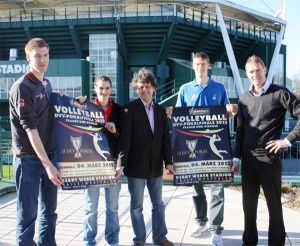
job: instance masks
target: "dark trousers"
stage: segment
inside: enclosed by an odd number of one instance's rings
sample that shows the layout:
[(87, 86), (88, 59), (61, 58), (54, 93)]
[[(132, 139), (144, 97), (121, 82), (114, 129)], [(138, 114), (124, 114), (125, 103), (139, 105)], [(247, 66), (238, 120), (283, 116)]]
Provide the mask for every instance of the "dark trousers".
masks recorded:
[(285, 245), (285, 236), (286, 236), (283, 218), (281, 199), (281, 176), (282, 166), (281, 159), (277, 156), (273, 154), (259, 154), (249, 151), (244, 151), (242, 158), (242, 181), (243, 203), (245, 225), (244, 226), (243, 241), (244, 245), (256, 245), (258, 240), (257, 223), (256, 225), (258, 199), (260, 191), (260, 186), (261, 184), (266, 200), (269, 213), (268, 245)]

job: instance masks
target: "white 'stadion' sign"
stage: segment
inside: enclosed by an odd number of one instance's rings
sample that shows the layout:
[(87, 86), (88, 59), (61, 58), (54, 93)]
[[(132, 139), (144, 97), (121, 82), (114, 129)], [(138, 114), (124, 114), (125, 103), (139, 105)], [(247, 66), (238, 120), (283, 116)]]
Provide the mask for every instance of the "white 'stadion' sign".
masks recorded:
[(29, 64), (4, 64), (0, 65), (0, 74), (15, 74), (24, 73), (28, 71), (29, 69)]

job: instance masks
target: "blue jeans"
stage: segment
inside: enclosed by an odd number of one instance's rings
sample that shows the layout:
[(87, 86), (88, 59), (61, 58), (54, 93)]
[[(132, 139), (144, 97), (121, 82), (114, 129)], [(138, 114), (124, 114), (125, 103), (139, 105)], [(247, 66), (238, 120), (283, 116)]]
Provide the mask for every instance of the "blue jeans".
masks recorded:
[[(119, 234), (120, 228), (119, 224), (118, 211), (119, 204), (118, 203), (119, 195), (121, 188), (121, 182), (117, 182), (115, 186), (105, 188), (106, 215), (105, 226), (105, 238), (107, 242), (111, 245), (119, 243)], [(89, 188), (84, 191), (85, 197), (85, 206), (83, 227), (84, 231), (84, 246), (92, 246), (96, 245), (96, 239), (98, 224), (98, 205), (100, 193), (100, 188)]]
[[(223, 221), (224, 215), (224, 186), (221, 184), (211, 184), (209, 186), (211, 190), (210, 213), (210, 225), (209, 229), (212, 234), (221, 234), (223, 229), (224, 229), (221, 225)], [(196, 214), (195, 222), (201, 226), (205, 225), (208, 220), (207, 215), (207, 202), (203, 184), (194, 184), (193, 187), (193, 201)]]
[(165, 219), (165, 206), (162, 200), (162, 190), (163, 180), (162, 175), (161, 177), (155, 178), (141, 179), (128, 177), (128, 187), (131, 197), (130, 207), (131, 219), (134, 232), (135, 236), (133, 240), (135, 244), (140, 243), (145, 243), (146, 239), (146, 230), (145, 223), (143, 215), (143, 210), (144, 190), (146, 183), (152, 204), (152, 238), (154, 243), (159, 243), (164, 241), (168, 238), (166, 238), (167, 231)]
[[(55, 233), (57, 214), (55, 213), (57, 205), (57, 187), (50, 181), (40, 159), (35, 155), (30, 156), (14, 157), (13, 161), (15, 173), (17, 195), (16, 244), (19, 246), (34, 246), (38, 244), (40, 246), (56, 246)], [(38, 197), (40, 202), (39, 211), (38, 240), (37, 244), (33, 241), (35, 230), (35, 222), (37, 218), (38, 206)], [(49, 154), (48, 157), (55, 167), (57, 167), (57, 163), (56, 154)]]

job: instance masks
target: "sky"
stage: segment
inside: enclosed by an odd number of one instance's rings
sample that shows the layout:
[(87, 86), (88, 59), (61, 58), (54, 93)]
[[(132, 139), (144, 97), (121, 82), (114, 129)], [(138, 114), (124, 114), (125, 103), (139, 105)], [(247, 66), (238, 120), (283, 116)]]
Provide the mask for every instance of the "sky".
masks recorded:
[[(291, 78), (300, 72), (300, 30), (299, 26), (300, 16), (299, 12), (300, 4), (300, 0), (286, 0), (285, 6), (286, 8), (285, 15), (287, 23), (284, 39), (282, 43), (287, 45), (287, 77)], [(281, 3), (281, 0), (230, 0), (230, 1), (252, 9), (258, 10), (267, 14), (274, 16), (277, 11), (280, 7)]]

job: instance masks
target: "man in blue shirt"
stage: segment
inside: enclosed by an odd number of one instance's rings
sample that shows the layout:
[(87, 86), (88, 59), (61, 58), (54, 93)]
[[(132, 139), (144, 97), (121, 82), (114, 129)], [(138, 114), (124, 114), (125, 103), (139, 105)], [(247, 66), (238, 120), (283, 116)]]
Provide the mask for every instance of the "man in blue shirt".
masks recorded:
[[(177, 98), (176, 107), (197, 106), (226, 105), (226, 109), (232, 117), (237, 113), (238, 106), (235, 104), (229, 104), (229, 102), (224, 85), (209, 78), (208, 75), (208, 70), (210, 66), (210, 61), (208, 55), (202, 52), (199, 53), (195, 53), (193, 57), (193, 67), (195, 74), (195, 79), (192, 81), (181, 86)], [(212, 245), (216, 246), (223, 245), (221, 235), (223, 228), (221, 225), (223, 221), (224, 213), (224, 189), (223, 184), (214, 184), (210, 185), (211, 191), (210, 214), (210, 227), (208, 228), (206, 224), (208, 220), (207, 215), (207, 202), (203, 184), (195, 184), (193, 187), (193, 199), (196, 216), (195, 220), (196, 225), (190, 236), (199, 237), (209, 230), (212, 238)], [(166, 111), (169, 117), (172, 113), (172, 108), (168, 108)]]

